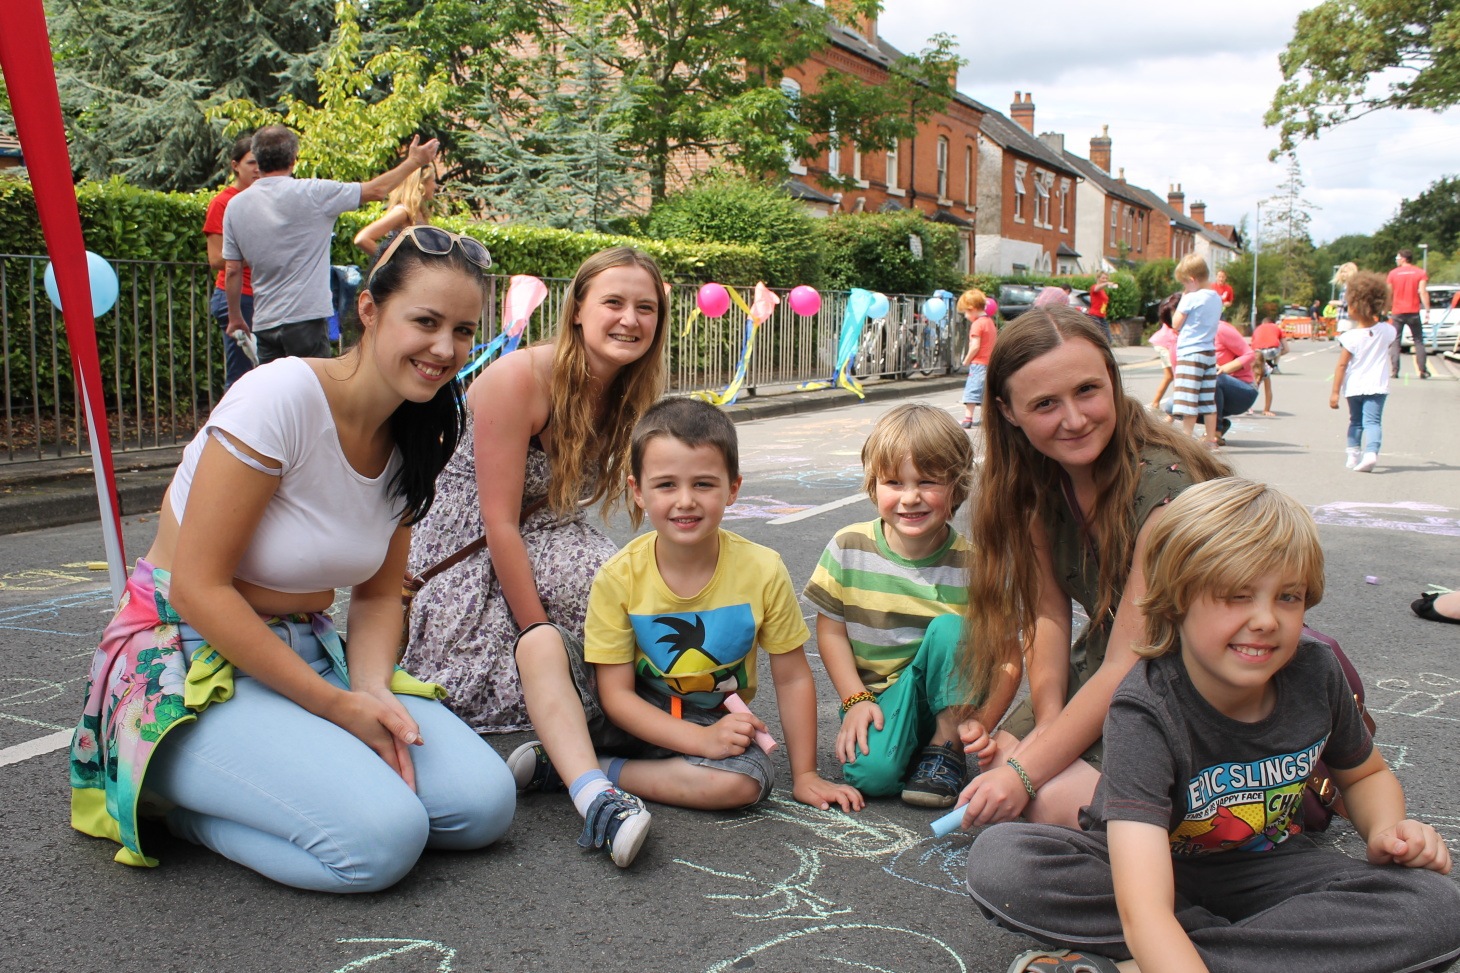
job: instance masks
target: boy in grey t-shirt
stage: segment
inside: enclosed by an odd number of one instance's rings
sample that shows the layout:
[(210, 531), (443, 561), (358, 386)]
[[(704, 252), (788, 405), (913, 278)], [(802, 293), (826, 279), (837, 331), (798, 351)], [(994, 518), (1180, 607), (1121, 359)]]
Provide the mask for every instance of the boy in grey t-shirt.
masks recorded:
[[(1358, 973), (1428, 969), (1460, 956), (1460, 891), (1448, 879), (1450, 852), (1432, 826), (1405, 817), (1404, 791), (1374, 746), (1337, 659), (1323, 642), (1303, 636), (1303, 612), (1323, 595), (1323, 557), (1312, 518), (1299, 503), (1260, 484), (1229, 477), (1193, 486), (1171, 503), (1152, 532), (1143, 566), (1149, 586), (1139, 605), (1146, 618), (1144, 657), (1116, 690), (1105, 724), (1104, 774), (1079, 831), (1035, 824), (1001, 824), (984, 831), (969, 853), (968, 887), (983, 912), (999, 924), (1071, 950), (1026, 952), (1011, 969), (1070, 973), (1074, 970), (1255, 970), (1287, 965), (1284, 958), (1308, 957), (1307, 968)], [(1316, 844), (1303, 830), (1301, 799), (1320, 757), (1345, 798), (1346, 812), (1366, 844), (1367, 862)]]

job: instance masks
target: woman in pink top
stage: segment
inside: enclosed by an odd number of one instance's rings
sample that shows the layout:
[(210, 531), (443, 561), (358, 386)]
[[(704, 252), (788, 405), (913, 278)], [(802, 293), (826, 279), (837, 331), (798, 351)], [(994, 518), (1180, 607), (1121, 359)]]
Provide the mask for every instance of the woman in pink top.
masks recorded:
[(1225, 433), (1230, 427), (1230, 416), (1243, 414), (1251, 409), (1257, 397), (1252, 365), (1255, 353), (1241, 333), (1229, 322), (1220, 321), (1216, 337), (1217, 379), (1216, 400), (1218, 419), (1217, 425), (1219, 444), (1224, 444)]

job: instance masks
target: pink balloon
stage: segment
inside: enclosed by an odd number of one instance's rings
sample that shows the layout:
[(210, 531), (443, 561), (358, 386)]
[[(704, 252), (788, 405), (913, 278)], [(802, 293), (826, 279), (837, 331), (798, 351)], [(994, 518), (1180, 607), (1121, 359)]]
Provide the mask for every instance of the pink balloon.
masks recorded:
[(803, 316), (811, 316), (818, 313), (822, 303), (820, 293), (815, 289), (807, 285), (801, 285), (792, 289), (788, 298), (789, 305), (796, 314)]
[(985, 306), (985, 314), (992, 318), (998, 314), (998, 303), (992, 298), (987, 298)]
[(697, 296), (697, 305), (699, 309), (706, 317), (715, 318), (723, 316), (728, 310), (730, 306), (730, 297), (724, 286), (718, 283), (711, 282), (704, 285), (699, 289)]

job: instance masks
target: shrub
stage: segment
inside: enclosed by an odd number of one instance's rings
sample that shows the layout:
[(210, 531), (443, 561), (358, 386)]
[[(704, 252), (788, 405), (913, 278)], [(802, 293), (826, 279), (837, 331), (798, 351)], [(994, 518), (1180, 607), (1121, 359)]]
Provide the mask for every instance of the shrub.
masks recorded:
[(738, 176), (720, 174), (701, 178), (687, 189), (669, 196), (651, 210), (647, 223), (648, 235), (656, 239), (759, 246), (764, 258), (764, 272), (761, 278), (770, 286), (790, 287), (802, 284), (821, 285), (824, 242), (817, 219), (779, 186)]
[[(853, 214), (834, 215), (823, 222), (827, 245), (826, 287), (836, 289), (859, 287), (887, 293), (926, 294), (941, 287), (956, 292), (963, 279), (957, 268), (961, 249), (957, 231), (953, 226), (929, 221), (919, 211), (905, 210), (891, 213)], [(913, 236), (919, 239), (922, 252), (919, 256), (911, 244)]]

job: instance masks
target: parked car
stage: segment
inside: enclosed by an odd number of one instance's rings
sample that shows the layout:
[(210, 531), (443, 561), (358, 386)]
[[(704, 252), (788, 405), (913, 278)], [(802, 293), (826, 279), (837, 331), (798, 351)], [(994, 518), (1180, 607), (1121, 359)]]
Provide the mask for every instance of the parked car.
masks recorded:
[[(1451, 304), (1460, 289), (1460, 284), (1429, 285), (1430, 310), (1421, 312), (1422, 327), (1426, 353), (1432, 354), (1455, 349), (1457, 340), (1460, 336), (1460, 308), (1452, 308)], [(1400, 347), (1402, 352), (1412, 352), (1413, 339), (1409, 329), (1405, 327), (1400, 334)]]
[[(1043, 289), (1043, 285), (1009, 284), (1001, 284), (996, 295), (1000, 313), (1006, 321), (1011, 320), (1031, 308), (1036, 298)], [(1088, 313), (1090, 301), (1088, 291), (1075, 289), (1071, 292), (1073, 299), (1072, 305), (1083, 312)]]

